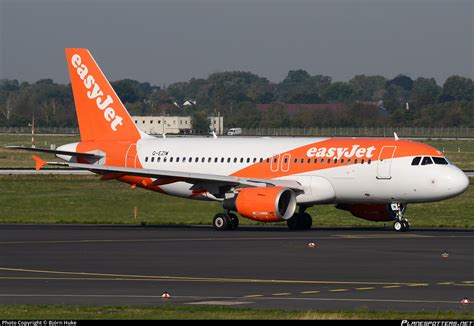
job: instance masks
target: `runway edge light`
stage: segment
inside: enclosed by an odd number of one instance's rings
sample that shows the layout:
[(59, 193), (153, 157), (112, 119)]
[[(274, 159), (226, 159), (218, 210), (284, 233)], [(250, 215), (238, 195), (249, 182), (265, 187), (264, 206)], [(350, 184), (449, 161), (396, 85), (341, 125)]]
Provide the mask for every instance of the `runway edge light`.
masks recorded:
[(468, 298), (466, 297), (462, 299), (461, 303), (465, 305), (470, 304), (470, 302)]
[(170, 298), (170, 294), (166, 291), (164, 291), (161, 297), (164, 299), (169, 299)]

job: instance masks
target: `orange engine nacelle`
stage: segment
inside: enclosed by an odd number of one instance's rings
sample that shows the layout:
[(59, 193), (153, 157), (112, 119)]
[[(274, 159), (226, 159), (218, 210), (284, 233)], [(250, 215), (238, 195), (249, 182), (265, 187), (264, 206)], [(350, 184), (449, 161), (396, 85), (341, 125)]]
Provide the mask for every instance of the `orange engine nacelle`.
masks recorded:
[(256, 221), (271, 222), (286, 220), (292, 217), (296, 208), (296, 195), (291, 189), (279, 187), (266, 187), (262, 188), (242, 188), (234, 197), (225, 199), (223, 203), (224, 208), (236, 211), (242, 216)]
[(376, 222), (383, 221), (391, 221), (396, 218), (396, 214), (391, 210), (390, 205), (382, 204), (337, 204), (336, 208), (348, 211), (350, 211), (353, 216), (367, 220)]

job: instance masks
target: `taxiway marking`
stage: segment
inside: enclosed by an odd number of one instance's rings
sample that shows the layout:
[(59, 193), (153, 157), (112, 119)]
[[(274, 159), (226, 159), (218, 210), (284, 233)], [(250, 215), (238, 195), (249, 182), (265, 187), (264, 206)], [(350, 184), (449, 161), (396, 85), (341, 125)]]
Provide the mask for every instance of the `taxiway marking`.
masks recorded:
[(419, 283), (405, 282), (381, 282), (359, 281), (348, 281), (302, 280), (284, 280), (262, 279), (232, 278), (193, 277), (183, 276), (171, 276), (149, 275), (124, 274), (106, 273), (80, 272), (60, 271), (33, 269), (12, 268), (8, 267), (0, 267), (0, 271), (20, 272), (46, 274), (53, 274), (77, 276), (86, 276), (111, 278), (140, 279), (144, 279), (166, 281), (209, 282), (214, 283), (268, 283), (291, 284), (316, 284), (351, 285), (402, 285), (407, 286), (420, 284)]

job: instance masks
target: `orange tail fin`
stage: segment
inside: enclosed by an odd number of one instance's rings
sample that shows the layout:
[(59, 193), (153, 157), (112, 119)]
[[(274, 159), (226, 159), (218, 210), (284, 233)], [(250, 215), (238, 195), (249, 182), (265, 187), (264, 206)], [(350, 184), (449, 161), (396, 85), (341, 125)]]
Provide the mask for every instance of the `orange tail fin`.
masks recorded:
[(74, 98), (81, 139), (82, 141), (101, 140), (137, 140), (141, 138), (145, 135), (139, 131), (133, 122), (128, 112), (104, 75), (88, 50), (84, 48), (66, 48), (66, 55), (68, 67)]

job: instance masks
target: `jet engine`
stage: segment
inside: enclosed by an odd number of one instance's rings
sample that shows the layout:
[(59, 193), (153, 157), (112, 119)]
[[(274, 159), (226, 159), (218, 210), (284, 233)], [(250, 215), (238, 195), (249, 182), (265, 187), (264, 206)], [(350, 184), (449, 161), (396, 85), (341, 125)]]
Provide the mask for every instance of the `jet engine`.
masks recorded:
[(234, 196), (230, 198), (226, 198), (223, 203), (223, 207), (237, 212), (244, 217), (257, 221), (272, 222), (287, 220), (293, 216), (296, 208), (296, 195), (291, 189), (279, 187), (268, 187), (258, 188), (243, 188)]
[(376, 222), (383, 221), (391, 221), (395, 220), (396, 216), (395, 212), (393, 212), (389, 204), (337, 204), (336, 208), (348, 211), (350, 211), (353, 216), (363, 219)]

